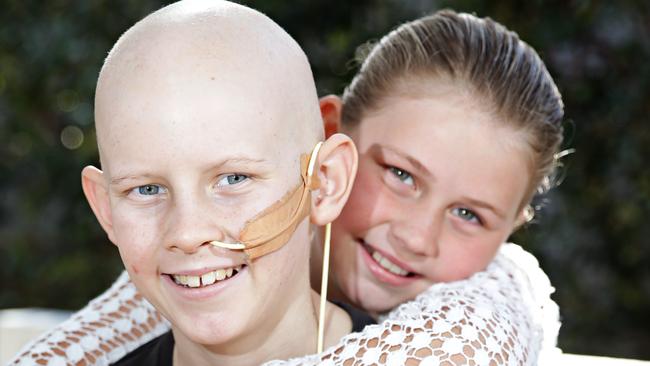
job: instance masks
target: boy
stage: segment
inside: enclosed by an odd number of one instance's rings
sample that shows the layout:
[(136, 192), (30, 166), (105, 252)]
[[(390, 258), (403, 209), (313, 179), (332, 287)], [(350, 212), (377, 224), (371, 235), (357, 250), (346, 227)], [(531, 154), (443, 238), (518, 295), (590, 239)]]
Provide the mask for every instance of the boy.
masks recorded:
[[(312, 176), (305, 174), (305, 159), (323, 135), (316, 93), (308, 62), (298, 45), (278, 26), (262, 14), (232, 3), (188, 0), (173, 4), (144, 18), (125, 33), (109, 53), (98, 79), (95, 101), (96, 130), (102, 170), (87, 166), (81, 175), (84, 192), (107, 236), (118, 248), (126, 269), (139, 291), (172, 323), (172, 331), (127, 355), (120, 364), (234, 365), (256, 365), (271, 359), (292, 357), (315, 352), (318, 295), (311, 290), (308, 273), (310, 227), (306, 213), (315, 225), (323, 225), (337, 217), (349, 193), (356, 168), (356, 152), (350, 139), (339, 134), (325, 141), (313, 161), (316, 167)], [(350, 319), (340, 308), (330, 308), (325, 344), (332, 344), (351, 329)], [(255, 247), (244, 240), (254, 224), (262, 237)], [(239, 248), (244, 242), (245, 251), (224, 249)]]

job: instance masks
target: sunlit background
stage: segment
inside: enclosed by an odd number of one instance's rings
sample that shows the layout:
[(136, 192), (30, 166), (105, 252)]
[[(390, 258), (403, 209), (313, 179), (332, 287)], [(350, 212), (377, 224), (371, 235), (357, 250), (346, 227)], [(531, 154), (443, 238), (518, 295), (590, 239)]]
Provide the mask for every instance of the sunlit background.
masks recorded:
[[(289, 31), (305, 49), (311, 61), (321, 95), (341, 92), (354, 73), (354, 49), (367, 40), (377, 39), (397, 24), (443, 7), (489, 16), (511, 28), (540, 52), (563, 94), (566, 107), (566, 146), (577, 150), (565, 159), (564, 183), (544, 198), (545, 207), (534, 223), (513, 238), (537, 256), (557, 289), (554, 299), (560, 304), (563, 322), (559, 345), (567, 352), (650, 359), (650, 227), (647, 223), (650, 213), (650, 1), (593, 2), (589, 1), (364, 1), (267, 0), (245, 3), (266, 13)], [(103, 59), (120, 34), (141, 17), (167, 3), (153, 0), (139, 1), (12, 1), (2, 0), (0, 10), (0, 309), (36, 306), (76, 310), (107, 287), (122, 269), (118, 254), (103, 233), (83, 198), (80, 186), (80, 169), (88, 163), (97, 164), (93, 119), (93, 87)]]

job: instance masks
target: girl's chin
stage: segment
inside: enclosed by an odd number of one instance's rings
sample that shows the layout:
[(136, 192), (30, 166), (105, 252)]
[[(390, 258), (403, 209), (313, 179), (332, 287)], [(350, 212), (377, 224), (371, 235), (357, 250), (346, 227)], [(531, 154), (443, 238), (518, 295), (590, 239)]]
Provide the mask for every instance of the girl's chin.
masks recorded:
[(363, 281), (358, 283), (356, 289), (357, 289), (355, 299), (350, 299), (355, 306), (369, 313), (383, 313), (392, 309), (400, 303), (395, 295), (387, 292), (385, 289), (370, 281)]

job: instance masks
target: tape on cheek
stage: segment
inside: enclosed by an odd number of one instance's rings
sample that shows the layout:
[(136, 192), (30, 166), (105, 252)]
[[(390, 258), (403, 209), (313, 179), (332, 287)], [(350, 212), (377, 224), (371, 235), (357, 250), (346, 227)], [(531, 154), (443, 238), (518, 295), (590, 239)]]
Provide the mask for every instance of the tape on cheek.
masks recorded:
[(320, 186), (317, 176), (313, 172), (314, 161), (318, 152), (319, 144), (311, 156), (301, 155), (301, 174), (302, 182), (278, 201), (247, 222), (240, 233), (239, 241), (245, 246), (244, 251), (250, 260), (270, 253), (280, 248), (287, 243), (300, 223), (309, 215), (311, 203), (311, 190), (316, 189)]
[(245, 247), (244, 251), (249, 259), (253, 259), (270, 253), (278, 249), (288, 242), (295, 231), (298, 224), (304, 220), (309, 214), (310, 198), (309, 192), (300, 185), (295, 189), (284, 197), (247, 223), (240, 235), (239, 240)]

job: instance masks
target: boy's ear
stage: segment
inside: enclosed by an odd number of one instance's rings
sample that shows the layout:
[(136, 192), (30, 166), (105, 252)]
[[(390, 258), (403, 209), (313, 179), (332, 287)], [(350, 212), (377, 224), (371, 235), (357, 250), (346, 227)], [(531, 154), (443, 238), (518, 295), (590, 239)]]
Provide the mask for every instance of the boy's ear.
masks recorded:
[(329, 95), (322, 97), (319, 101), (322, 119), (323, 119), (324, 129), (326, 138), (328, 138), (336, 133), (340, 132), (341, 117), (342, 103), (341, 98), (335, 95)]
[(112, 217), (109, 198), (105, 180), (102, 171), (92, 166), (87, 166), (82, 171), (82, 188), (91, 208), (98, 220), (100, 224), (107, 234), (111, 242), (115, 243), (112, 222)]
[(318, 155), (318, 168), (317, 172), (321, 187), (312, 194), (311, 220), (314, 224), (322, 226), (332, 221), (337, 218), (346, 202), (351, 191), (356, 174), (358, 162), (358, 156), (356, 148), (353, 142), (348, 136), (337, 133), (329, 137), (323, 144)]

